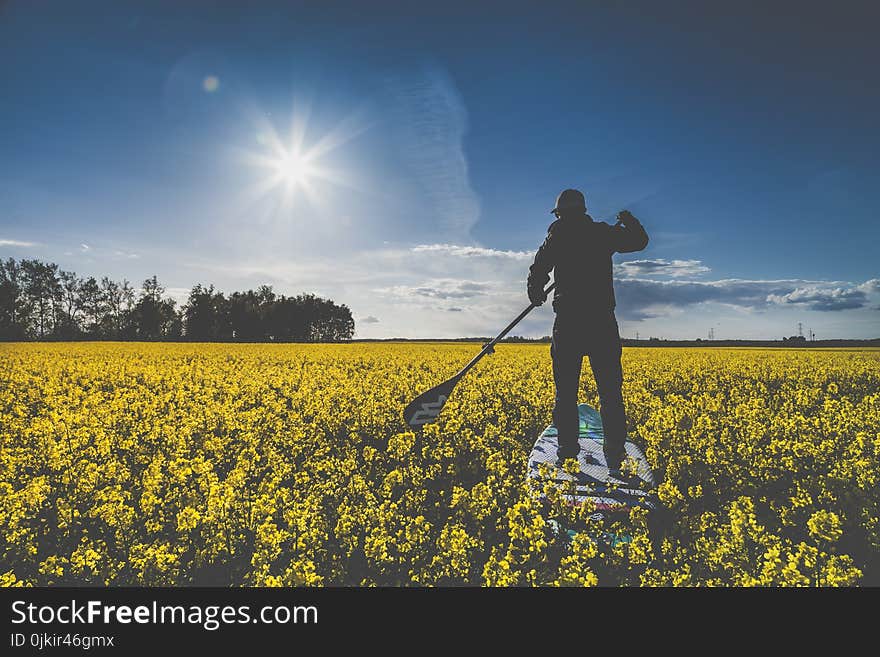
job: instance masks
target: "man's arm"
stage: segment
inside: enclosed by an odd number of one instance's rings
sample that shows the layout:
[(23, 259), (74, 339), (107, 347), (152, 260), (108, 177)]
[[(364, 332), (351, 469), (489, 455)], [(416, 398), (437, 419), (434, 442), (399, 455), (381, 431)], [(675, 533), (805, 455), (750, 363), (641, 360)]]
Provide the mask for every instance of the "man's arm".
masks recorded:
[(537, 306), (543, 304), (546, 299), (544, 289), (549, 280), (549, 273), (555, 265), (555, 233), (556, 221), (548, 229), (548, 235), (537, 251), (533, 264), (530, 266), (527, 284), (528, 297), (533, 304)]
[(620, 253), (629, 253), (643, 250), (647, 246), (649, 239), (647, 234), (641, 223), (628, 210), (623, 210), (618, 214), (618, 218), (623, 225), (616, 225), (611, 228), (611, 242), (613, 250)]

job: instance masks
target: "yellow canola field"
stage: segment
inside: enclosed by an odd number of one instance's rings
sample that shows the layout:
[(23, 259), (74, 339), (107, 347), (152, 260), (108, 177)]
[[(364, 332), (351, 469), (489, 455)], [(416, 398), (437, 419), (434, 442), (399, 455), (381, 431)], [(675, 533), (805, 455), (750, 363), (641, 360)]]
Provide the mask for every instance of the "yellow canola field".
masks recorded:
[[(664, 512), (601, 520), (566, 504), (563, 490), (545, 507), (523, 481), (528, 451), (549, 420), (553, 394), (548, 345), (501, 345), (459, 384), (438, 422), (417, 435), (407, 430), (400, 413), (410, 398), (450, 376), (479, 350), (476, 344), (223, 345), (219, 344), (60, 343), (56, 344), (0, 344), (0, 585), (106, 584), (113, 585), (460, 585), (854, 585), (880, 582), (880, 481), (880, 352), (869, 350), (624, 349), (624, 387), (631, 439), (643, 447), (659, 478)], [(581, 400), (597, 405), (595, 384), (587, 366), (582, 378)]]

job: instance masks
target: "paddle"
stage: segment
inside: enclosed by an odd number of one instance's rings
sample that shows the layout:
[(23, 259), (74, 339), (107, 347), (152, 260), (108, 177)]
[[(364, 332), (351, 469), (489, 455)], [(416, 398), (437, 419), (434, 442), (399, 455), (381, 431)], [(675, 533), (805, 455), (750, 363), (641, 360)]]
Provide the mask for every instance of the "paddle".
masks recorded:
[[(462, 377), (485, 355), (494, 351), (494, 345), (506, 336), (536, 305), (532, 303), (523, 311), (500, 333), (493, 340), (486, 344), (480, 352), (456, 374), (448, 380), (421, 394), (408, 404), (403, 413), (405, 422), (412, 428), (416, 429), (435, 420), (438, 416), (454, 388)], [(545, 290), (545, 294), (551, 292), (555, 286), (554, 282)]]

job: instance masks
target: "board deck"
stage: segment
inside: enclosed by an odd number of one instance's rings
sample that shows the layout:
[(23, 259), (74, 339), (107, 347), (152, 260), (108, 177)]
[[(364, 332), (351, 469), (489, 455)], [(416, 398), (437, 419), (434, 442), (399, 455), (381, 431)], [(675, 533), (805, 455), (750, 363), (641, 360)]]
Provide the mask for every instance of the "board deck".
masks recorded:
[[(557, 430), (552, 424), (543, 431), (535, 443), (528, 460), (527, 478), (537, 483), (554, 482), (561, 490), (570, 491), (571, 481), (576, 483), (570, 503), (581, 506), (591, 503), (598, 512), (625, 511), (635, 506), (641, 506), (652, 509), (657, 507), (654, 493), (655, 477), (642, 450), (629, 440), (625, 445), (627, 457), (635, 463), (639, 482), (618, 479), (610, 475), (603, 451), (604, 436), (601, 418), (597, 410), (586, 404), (582, 404), (578, 407), (580, 418), (579, 443), (581, 448), (578, 458), (580, 468), (578, 474), (572, 475), (556, 465)], [(546, 463), (549, 468), (548, 476), (542, 476), (540, 466)]]

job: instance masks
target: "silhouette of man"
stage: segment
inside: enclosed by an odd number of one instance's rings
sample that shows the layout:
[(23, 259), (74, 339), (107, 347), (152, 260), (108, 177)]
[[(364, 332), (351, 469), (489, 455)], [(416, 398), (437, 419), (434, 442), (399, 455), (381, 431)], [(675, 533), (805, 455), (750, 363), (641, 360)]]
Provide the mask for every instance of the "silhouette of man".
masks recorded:
[(621, 345), (615, 313), (612, 266), (612, 254), (640, 251), (646, 247), (649, 238), (640, 222), (626, 209), (617, 214), (618, 223), (614, 226), (593, 220), (587, 212), (584, 195), (579, 190), (567, 189), (560, 194), (552, 213), (558, 218), (548, 227), (548, 235), (538, 250), (529, 272), (527, 288), (530, 301), (537, 306), (546, 302), (545, 288), (550, 271), (554, 270), (555, 287), (552, 305), (556, 315), (553, 328), (551, 352), (555, 390), (553, 420), (558, 432), (557, 459), (576, 458), (579, 452), (579, 420), (577, 400), (583, 357), (588, 356), (597, 385), (604, 432), (604, 452), (609, 469), (616, 475), (625, 456), (626, 420), (622, 391)]

